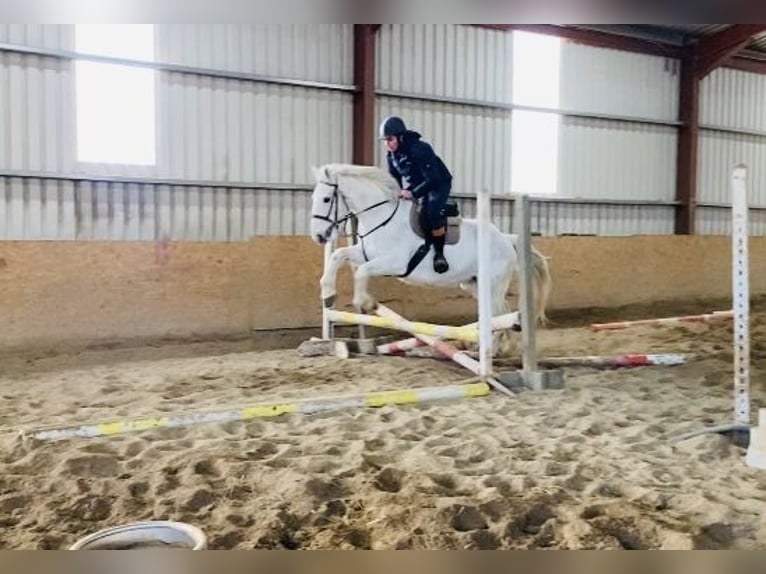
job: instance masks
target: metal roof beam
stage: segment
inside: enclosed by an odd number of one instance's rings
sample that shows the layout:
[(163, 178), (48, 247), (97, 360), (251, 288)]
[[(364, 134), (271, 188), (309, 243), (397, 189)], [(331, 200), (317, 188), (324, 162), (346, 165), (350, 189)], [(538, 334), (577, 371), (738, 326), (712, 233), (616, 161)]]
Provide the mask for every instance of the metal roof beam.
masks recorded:
[(754, 36), (766, 31), (766, 24), (737, 24), (715, 34), (700, 37), (696, 44), (697, 56), (696, 54), (695, 73), (701, 80), (716, 68), (726, 63), (746, 47), (752, 40)]
[(362, 24), (354, 24), (354, 41), (353, 66), (354, 82), (356, 89), (353, 102), (353, 163), (367, 165), (374, 165), (375, 142), (375, 45), (376, 25)]
[(663, 42), (637, 38), (623, 35), (567, 26), (543, 24), (471, 24), (475, 26), (492, 29), (510, 31), (517, 30), (535, 33), (551, 35), (570, 40), (579, 43), (599, 47), (667, 57), (680, 57), (681, 51), (680, 47)]

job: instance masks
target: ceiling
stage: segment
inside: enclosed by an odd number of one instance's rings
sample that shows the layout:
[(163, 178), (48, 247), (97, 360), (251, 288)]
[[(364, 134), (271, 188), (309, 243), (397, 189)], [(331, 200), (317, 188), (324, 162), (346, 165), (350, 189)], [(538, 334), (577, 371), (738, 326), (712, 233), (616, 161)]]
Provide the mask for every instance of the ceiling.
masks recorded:
[[(670, 25), (628, 24), (626, 25), (570, 25), (566, 27), (597, 31), (625, 36), (678, 46), (685, 45), (702, 37), (720, 32), (734, 25), (732, 24), (690, 24)], [(739, 57), (766, 60), (766, 32), (754, 37), (745, 49), (739, 53)]]

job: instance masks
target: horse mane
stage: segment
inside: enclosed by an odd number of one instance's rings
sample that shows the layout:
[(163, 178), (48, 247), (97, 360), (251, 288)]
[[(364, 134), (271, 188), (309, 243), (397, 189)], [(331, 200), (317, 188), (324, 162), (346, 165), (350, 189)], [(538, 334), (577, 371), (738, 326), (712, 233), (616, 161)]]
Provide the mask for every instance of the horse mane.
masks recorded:
[(349, 164), (327, 164), (318, 169), (320, 174), (324, 174), (331, 181), (336, 179), (341, 176), (346, 177), (365, 180), (375, 185), (388, 194), (390, 200), (394, 201), (398, 200), (400, 191), (397, 183), (391, 175), (386, 171), (376, 166), (359, 165)]

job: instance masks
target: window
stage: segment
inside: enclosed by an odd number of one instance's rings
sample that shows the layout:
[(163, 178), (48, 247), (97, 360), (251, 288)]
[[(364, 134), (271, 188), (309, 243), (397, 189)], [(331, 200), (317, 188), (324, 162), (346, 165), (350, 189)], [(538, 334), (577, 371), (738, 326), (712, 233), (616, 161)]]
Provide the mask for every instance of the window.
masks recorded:
[[(75, 65), (77, 156), (79, 162), (118, 164), (151, 165), (155, 164), (155, 73), (153, 69), (107, 63), (78, 60)], [(75, 50), (80, 53), (150, 61), (154, 60), (154, 25), (78, 25), (75, 29)]]
[[(511, 178), (513, 191), (532, 195), (555, 194), (557, 190), (558, 162), (559, 114), (547, 112), (515, 110), (512, 119), (512, 171)], [(560, 38), (518, 31), (514, 31), (513, 52), (513, 104), (523, 106), (557, 109), (559, 102)]]

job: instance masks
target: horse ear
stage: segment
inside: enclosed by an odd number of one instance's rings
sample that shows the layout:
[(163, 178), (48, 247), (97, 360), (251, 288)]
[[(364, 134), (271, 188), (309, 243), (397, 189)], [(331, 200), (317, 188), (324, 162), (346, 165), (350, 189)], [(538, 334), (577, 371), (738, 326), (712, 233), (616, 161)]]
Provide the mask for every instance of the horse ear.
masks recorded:
[(330, 175), (330, 167), (326, 165), (324, 169), (324, 175), (326, 180), (330, 180), (331, 176)]
[(319, 168), (314, 165), (310, 165), (311, 172), (315, 180), (318, 181), (320, 178)]

